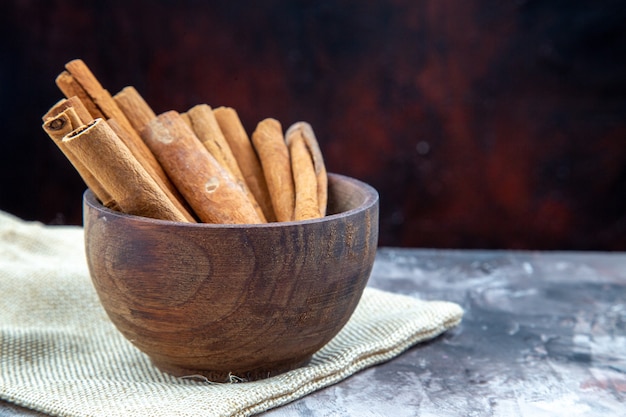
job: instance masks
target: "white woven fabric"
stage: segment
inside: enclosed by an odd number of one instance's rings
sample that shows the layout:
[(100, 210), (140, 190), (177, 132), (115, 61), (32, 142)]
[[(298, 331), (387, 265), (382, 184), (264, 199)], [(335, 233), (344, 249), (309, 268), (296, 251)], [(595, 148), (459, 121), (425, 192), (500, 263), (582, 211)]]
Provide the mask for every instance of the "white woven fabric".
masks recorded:
[(435, 301), (428, 302), (367, 288), (355, 313), (340, 334), (317, 353), (307, 366), (262, 381), (215, 385), (198, 379), (175, 378), (156, 369), (147, 357), (122, 337), (112, 325), (100, 305), (90, 280), (84, 256), (82, 228), (66, 226), (47, 226), (34, 222), (26, 222), (0, 211), (0, 398), (39, 411), (57, 416), (247, 416), (290, 402), (321, 388), (336, 383), (365, 368), (392, 358), (419, 342), (435, 337), (460, 322), (463, 312), (457, 304)]

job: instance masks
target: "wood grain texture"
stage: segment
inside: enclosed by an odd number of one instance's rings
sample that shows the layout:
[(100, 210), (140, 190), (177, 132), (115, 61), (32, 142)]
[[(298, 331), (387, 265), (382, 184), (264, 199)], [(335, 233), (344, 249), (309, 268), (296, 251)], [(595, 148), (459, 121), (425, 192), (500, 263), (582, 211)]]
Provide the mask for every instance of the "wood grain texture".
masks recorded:
[[(264, 413), (264, 417), (361, 416), (461, 416), (472, 415), (498, 417), (577, 416), (623, 417), (626, 380), (626, 329), (624, 325), (626, 290), (626, 253), (428, 250), (389, 248), (379, 248), (368, 286), (427, 300), (449, 300), (460, 304), (466, 311), (459, 327), (432, 341), (415, 347), (390, 361), (363, 371), (342, 382), (311, 394), (297, 401)], [(37, 417), (41, 414), (0, 401), (0, 417)]]
[(344, 326), (357, 304), (369, 277), (377, 248), (378, 230), (378, 195), (374, 189), (358, 181), (333, 174), (330, 179), (330, 216), (305, 222), (240, 225), (180, 224), (124, 215), (104, 208), (87, 191), (84, 202), (86, 249), (88, 264), (95, 287), (109, 316), (118, 329), (162, 369), (177, 375), (201, 374), (213, 380), (225, 380), (230, 373), (253, 379), (280, 373), (306, 361)]

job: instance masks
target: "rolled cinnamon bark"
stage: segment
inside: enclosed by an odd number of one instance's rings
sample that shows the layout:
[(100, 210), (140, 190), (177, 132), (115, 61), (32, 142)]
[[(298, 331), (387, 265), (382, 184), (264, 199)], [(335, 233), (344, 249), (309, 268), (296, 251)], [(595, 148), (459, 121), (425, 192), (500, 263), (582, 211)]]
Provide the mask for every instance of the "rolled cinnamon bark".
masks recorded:
[(198, 216), (204, 222), (225, 224), (240, 223), (249, 224), (262, 222), (249, 199), (226, 169), (220, 166), (215, 159), (200, 142), (191, 129), (177, 111), (169, 111), (159, 115), (145, 126), (142, 132), (142, 137), (155, 155), (176, 186)]
[[(133, 127), (129, 120), (108, 91), (104, 89), (98, 80), (86, 64), (81, 59), (76, 59), (65, 64), (66, 68), (69, 73), (87, 95), (87, 98), (79, 97), (86, 105), (90, 102), (94, 104), (100, 113), (99, 117), (106, 120), (113, 119), (118, 123), (120, 127), (126, 131), (125, 138), (134, 143), (126, 143), (134, 154), (140, 161), (144, 158), (147, 151), (147, 147), (141, 143), (141, 139), (137, 131)], [(134, 151), (141, 148), (141, 154), (135, 154)], [(167, 180), (163, 179), (164, 183)]]
[(65, 145), (93, 174), (109, 192), (118, 205), (120, 210), (126, 213), (152, 218), (182, 222), (188, 221), (177, 209), (154, 180), (137, 161), (127, 147), (103, 119), (98, 118), (89, 124), (73, 131), (62, 140)]
[(269, 191), (258, 156), (243, 125), (237, 113), (234, 109), (227, 107), (219, 107), (212, 110), (223, 134), (235, 158), (244, 178), (245, 182), (261, 208), (268, 222), (276, 221), (276, 217), (274, 211)]
[(86, 124), (81, 121), (73, 107), (68, 107), (58, 113), (53, 117), (47, 117), (42, 127), (44, 130), (55, 143), (60, 143), (65, 135)]
[(94, 119), (89, 112), (82, 101), (76, 96), (73, 96), (59, 100), (56, 104), (52, 106), (49, 110), (42, 118), (44, 122), (47, 120), (56, 116), (65, 110), (70, 107), (74, 110), (75, 114), (80, 120), (82, 124), (87, 124)]
[(137, 161), (146, 171), (151, 176), (167, 197), (188, 222), (196, 222), (191, 209), (178, 190), (169, 178), (164, 170), (146, 144), (139, 138), (129, 136), (127, 130), (122, 128), (115, 119), (109, 119), (107, 122), (111, 128), (128, 148)]
[(298, 131), (290, 136), (288, 144), (290, 154), (295, 190), (295, 197), (294, 220), (307, 220), (321, 217), (318, 201), (317, 188), (317, 180), (312, 158), (302, 136)]
[(222, 166), (228, 170), (236, 179), (243, 179), (239, 166), (222, 132), (210, 106), (206, 104), (200, 104), (190, 108), (187, 113), (190, 126), (200, 141)]
[(93, 118), (106, 118), (85, 90), (71, 74), (67, 71), (62, 71), (57, 77), (55, 81), (58, 87), (64, 95), (68, 98), (75, 96), (83, 103)]
[(322, 217), (326, 215), (328, 195), (328, 183), (327, 172), (321, 150), (318, 141), (310, 124), (306, 122), (296, 122), (287, 129), (285, 137), (288, 147), (292, 141), (298, 137), (302, 138), (307, 150), (310, 154), (314, 167), (317, 185), (317, 199), (320, 214)]
[[(65, 65), (67, 71), (63, 72), (57, 79), (57, 84), (64, 94), (73, 93), (79, 97), (94, 118), (98, 117), (107, 120), (114, 120), (125, 133), (119, 135), (138, 161), (153, 177), (158, 184), (168, 188), (167, 194), (172, 195), (178, 200), (177, 205), (184, 208), (185, 203), (180, 194), (162, 169), (124, 113), (110, 94), (101, 84), (87, 65), (80, 59), (75, 59)], [(193, 217), (187, 213), (186, 217), (191, 221)], [(67, 87), (66, 91), (62, 86)]]
[(152, 109), (135, 88), (131, 86), (127, 86), (115, 95), (114, 94), (113, 98), (118, 106), (122, 111), (134, 129), (139, 133), (150, 120), (154, 119), (156, 115)]
[(88, 97), (88, 101), (92, 101), (106, 119), (114, 118), (125, 130), (134, 131), (130, 123), (111, 95), (101, 84), (86, 64), (80, 59), (75, 59), (65, 64), (66, 69), (76, 81), (84, 90)]
[(114, 209), (118, 209), (118, 205), (110, 194), (84, 163), (69, 149), (63, 141), (64, 137), (83, 125), (76, 113), (74, 107), (68, 107), (52, 117), (47, 117), (43, 125), (43, 129), (63, 153), (79, 174), (87, 186), (102, 203), (107, 207)]
[(266, 217), (255, 197), (251, 192), (245, 180), (238, 164), (220, 128), (215, 116), (212, 111), (211, 107), (206, 104), (201, 104), (193, 107), (186, 112), (188, 119), (188, 123), (196, 136), (217, 162), (229, 172), (250, 200), (261, 220), (266, 223)]
[(183, 113), (179, 113), (180, 116), (187, 125), (191, 128), (192, 128), (192, 123), (189, 115), (187, 115), (189, 114), (185, 112)]
[(295, 194), (293, 178), (288, 148), (284, 140), (281, 124), (277, 120), (270, 118), (260, 121), (252, 135), (252, 142), (257, 153), (261, 164), (270, 195), (277, 221), (290, 221), (294, 219)]

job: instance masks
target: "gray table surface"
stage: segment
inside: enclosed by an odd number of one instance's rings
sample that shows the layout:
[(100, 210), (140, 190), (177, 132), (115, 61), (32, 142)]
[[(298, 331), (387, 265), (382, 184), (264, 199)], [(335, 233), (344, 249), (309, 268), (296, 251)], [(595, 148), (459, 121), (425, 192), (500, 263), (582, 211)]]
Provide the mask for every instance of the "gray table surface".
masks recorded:
[[(262, 414), (273, 417), (292, 416), (312, 417), (339, 416), (626, 416), (626, 253), (467, 251), (380, 248), (369, 286), (430, 300), (445, 300), (459, 303), (466, 310), (463, 322), (456, 328), (429, 342), (418, 345), (391, 361), (365, 370), (337, 384), (316, 392), (292, 403)], [(0, 401), (0, 417), (42, 415)]]

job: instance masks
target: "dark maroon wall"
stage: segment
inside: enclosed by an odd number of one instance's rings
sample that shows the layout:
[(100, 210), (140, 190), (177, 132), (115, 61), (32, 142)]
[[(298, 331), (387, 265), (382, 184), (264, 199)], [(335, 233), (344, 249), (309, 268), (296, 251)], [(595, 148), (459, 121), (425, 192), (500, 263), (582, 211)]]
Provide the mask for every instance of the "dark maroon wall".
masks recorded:
[(41, 129), (41, 115), (61, 97), (53, 81), (68, 60), (82, 57), (112, 94), (127, 85), (135, 85), (157, 112), (173, 109), (183, 111), (198, 103), (236, 107), (249, 131), (264, 117), (275, 117), (285, 125), (307, 119), (317, 132), (329, 170), (361, 178), (375, 186), (381, 194), (381, 245), (475, 248), (579, 249), (626, 249), (626, 11), (623, 1), (571, 1), (419, 0), (322, 2), (277, 0), (245, 3), (256, 6), (237, 7), (237, 2), (187, 1), (7, 1), (0, 3), (0, 66), (2, 135), (0, 139), (0, 208), (22, 217), (50, 223), (80, 224), (82, 182)]

